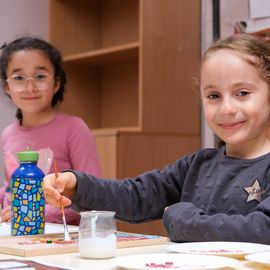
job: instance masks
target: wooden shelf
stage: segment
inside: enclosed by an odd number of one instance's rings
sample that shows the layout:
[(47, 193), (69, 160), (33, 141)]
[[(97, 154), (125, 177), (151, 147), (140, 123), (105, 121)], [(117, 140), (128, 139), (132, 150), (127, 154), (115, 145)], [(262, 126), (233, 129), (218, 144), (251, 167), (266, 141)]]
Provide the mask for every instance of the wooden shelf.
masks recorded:
[[(161, 168), (167, 164), (175, 161), (180, 156), (191, 153), (200, 147), (200, 103), (195, 91), (191, 78), (199, 66), (201, 54), (200, 41), (200, 24), (201, 8), (199, 0), (57, 0), (50, 0), (50, 15), (49, 40), (62, 51), (68, 81), (65, 99), (59, 110), (81, 117), (89, 126), (95, 135), (100, 162), (102, 175), (107, 178), (114, 178), (119, 179), (136, 175), (155, 168)], [(134, 231), (145, 233), (151, 233), (156, 223), (147, 223)], [(162, 229), (158, 227), (155, 232), (163, 233)], [(134, 230), (124, 226), (127, 230)]]
[(116, 134), (127, 132), (125, 133), (133, 132), (131, 133), (141, 132), (141, 129), (138, 127), (117, 127), (113, 128), (107, 128), (93, 129), (92, 131), (95, 136), (104, 136), (108, 135), (109, 136), (114, 135), (118, 135)]
[(139, 41), (139, 0), (129, 0), (125, 1), (121, 0), (92, 0), (88, 1), (82, 0), (51, 0), (49, 9), (50, 11), (49, 27), (50, 31), (50, 38), (61, 50), (64, 56), (101, 49)]
[(107, 48), (91, 51), (70, 55), (64, 57), (64, 63), (67, 65), (89, 65), (102, 66), (120, 63), (124, 63), (138, 61), (139, 42), (135, 42), (127, 44)]

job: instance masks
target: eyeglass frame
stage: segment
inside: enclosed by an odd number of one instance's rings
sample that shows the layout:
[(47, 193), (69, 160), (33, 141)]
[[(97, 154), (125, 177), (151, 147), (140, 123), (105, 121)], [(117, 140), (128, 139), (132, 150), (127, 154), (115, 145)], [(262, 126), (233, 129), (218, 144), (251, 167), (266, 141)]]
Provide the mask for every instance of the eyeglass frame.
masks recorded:
[[(36, 80), (35, 76), (42, 75), (46, 75), (46, 78), (47, 76), (49, 80), (51, 80), (53, 76), (51, 74), (45, 73), (38, 73), (32, 76), (28, 76), (16, 74), (14, 74), (7, 78), (6, 81), (8, 83), (10, 90), (10, 91), (15, 92), (22, 92), (26, 91), (27, 83), (27, 81), (31, 80), (33, 83), (35, 87), (38, 91), (45, 91), (48, 89), (41, 89), (38, 87), (37, 87), (36, 83), (40, 83), (35, 81)], [(19, 76), (24, 78), (23, 83), (25, 84), (23, 85), (22, 86), (22, 90), (15, 90), (10, 86), (11, 78), (16, 78), (14, 77)], [(47, 82), (42, 82), (47, 84), (47, 86), (49, 85), (49, 81)]]

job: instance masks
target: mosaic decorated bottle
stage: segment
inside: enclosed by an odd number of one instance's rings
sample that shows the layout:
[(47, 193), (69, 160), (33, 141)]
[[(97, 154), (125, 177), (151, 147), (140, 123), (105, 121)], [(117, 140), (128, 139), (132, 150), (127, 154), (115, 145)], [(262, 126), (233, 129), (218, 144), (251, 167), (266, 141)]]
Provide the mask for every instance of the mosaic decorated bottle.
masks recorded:
[(37, 163), (39, 156), (38, 152), (28, 150), (24, 152), (18, 152), (17, 156), (21, 165), (12, 173), (11, 216), (11, 236), (44, 234), (45, 218), (45, 201), (42, 187), (44, 174), (41, 169), (37, 168)]

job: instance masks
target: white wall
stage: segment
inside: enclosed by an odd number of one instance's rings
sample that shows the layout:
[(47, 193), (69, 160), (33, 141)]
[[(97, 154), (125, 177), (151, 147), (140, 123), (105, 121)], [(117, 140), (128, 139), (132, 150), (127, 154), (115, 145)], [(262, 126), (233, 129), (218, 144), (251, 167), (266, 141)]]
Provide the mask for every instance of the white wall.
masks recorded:
[[(48, 0), (0, 0), (0, 47), (3, 43), (7, 43), (11, 41), (16, 38), (27, 35), (33, 35), (37, 37), (42, 38), (47, 40), (48, 36)], [(7, 125), (15, 120), (15, 109), (7, 97), (3, 93), (3, 91), (0, 87), (0, 134)], [(3, 180), (2, 153), (0, 153), (0, 187)]]

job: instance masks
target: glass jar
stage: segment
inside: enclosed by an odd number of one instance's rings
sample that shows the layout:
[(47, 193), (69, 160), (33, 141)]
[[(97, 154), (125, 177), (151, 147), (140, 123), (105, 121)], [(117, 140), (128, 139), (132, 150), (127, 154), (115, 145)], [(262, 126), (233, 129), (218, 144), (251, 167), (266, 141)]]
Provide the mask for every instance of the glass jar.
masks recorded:
[(81, 217), (79, 229), (79, 246), (80, 256), (84, 258), (93, 258), (97, 259), (102, 258), (110, 258), (115, 256), (117, 245), (116, 232), (116, 228), (114, 216), (115, 216), (115, 212), (107, 211), (88, 211), (80, 213)]

